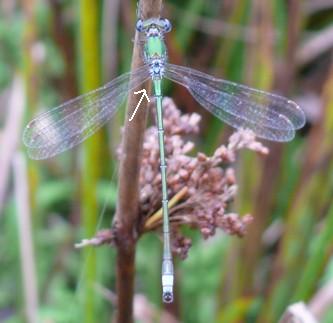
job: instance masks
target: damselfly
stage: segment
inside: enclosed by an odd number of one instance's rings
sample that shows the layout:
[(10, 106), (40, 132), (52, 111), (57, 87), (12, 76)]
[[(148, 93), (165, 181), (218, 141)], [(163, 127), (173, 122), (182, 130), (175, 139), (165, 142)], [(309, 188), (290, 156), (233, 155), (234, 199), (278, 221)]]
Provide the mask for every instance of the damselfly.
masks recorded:
[(274, 141), (290, 141), (295, 135), (295, 130), (301, 128), (305, 122), (304, 114), (297, 104), (281, 96), (250, 88), (246, 86), (213, 77), (193, 69), (168, 63), (166, 46), (164, 40), (164, 34), (171, 30), (171, 24), (167, 19), (157, 18), (153, 18), (146, 20), (138, 20), (135, 27), (144, 37), (143, 55), (145, 64), (141, 67), (118, 77), (109, 83), (98, 89), (73, 99), (38, 116), (26, 126), (23, 136), (23, 142), (27, 146), (29, 156), (34, 159), (45, 159), (56, 155), (77, 145), (93, 134), (110, 120), (129, 94), (141, 84), (151, 78), (153, 85), (153, 92), (156, 99), (157, 125), (160, 150), (160, 162), (162, 185), (163, 232), (164, 244), (162, 266), (162, 278), (163, 298), (164, 302), (173, 302), (173, 280), (174, 274), (172, 256), (170, 244), (170, 233), (168, 211), (168, 195), (163, 123), (162, 98), (162, 80), (166, 78), (184, 86), (200, 104), (219, 119), (236, 128), (249, 128), (259, 137)]

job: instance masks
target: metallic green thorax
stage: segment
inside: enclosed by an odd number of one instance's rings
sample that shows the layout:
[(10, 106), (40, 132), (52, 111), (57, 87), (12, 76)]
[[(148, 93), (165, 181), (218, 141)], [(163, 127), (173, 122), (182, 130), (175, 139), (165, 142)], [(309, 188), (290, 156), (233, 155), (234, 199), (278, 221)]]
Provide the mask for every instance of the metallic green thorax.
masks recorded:
[(164, 41), (159, 37), (152, 36), (148, 38), (145, 45), (145, 55), (149, 58), (161, 57), (165, 57), (166, 53), (166, 49)]

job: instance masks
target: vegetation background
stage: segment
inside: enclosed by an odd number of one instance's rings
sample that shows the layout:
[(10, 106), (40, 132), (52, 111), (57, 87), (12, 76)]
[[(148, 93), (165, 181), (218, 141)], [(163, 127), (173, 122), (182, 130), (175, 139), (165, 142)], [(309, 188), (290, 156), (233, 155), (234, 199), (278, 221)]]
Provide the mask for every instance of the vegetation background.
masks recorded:
[[(160, 290), (160, 266), (161, 242), (155, 234), (144, 236), (139, 242), (136, 257), (136, 279), (135, 318), (144, 322), (157, 322), (167, 311), (173, 315), (175, 322), (277, 322), (290, 304), (303, 301), (320, 322), (333, 322), (333, 143), (333, 1), (327, 0), (185, 0), (169, 0), (164, 3), (164, 16), (171, 20), (174, 29), (166, 38), (170, 62), (189, 66), (227, 79), (288, 96), (300, 104), (307, 115), (307, 126), (288, 144), (267, 143), (271, 153), (264, 158), (250, 152), (239, 155), (237, 166), (239, 193), (233, 209), (241, 214), (250, 213), (255, 217), (245, 238), (239, 239), (218, 232), (214, 238), (204, 241), (196, 233), (192, 233), (193, 245), (186, 261), (177, 261), (177, 300), (171, 307), (162, 309)], [(28, 160), (20, 139), (24, 125), (35, 113), (99, 86), (130, 68), (136, 12), (136, 2), (127, 0), (76, 1), (62, 0), (0, 0), (0, 306), (0, 322), (108, 322), (115, 311), (115, 251), (107, 247), (79, 251), (73, 248), (75, 242), (94, 235), (98, 228), (109, 227), (115, 208), (117, 193), (117, 164), (114, 150), (121, 140), (120, 129), (124, 119), (124, 110), (119, 112), (112, 124), (79, 147), (56, 158), (41, 162)], [(231, 129), (204, 112), (182, 88), (168, 87), (168, 94), (184, 112), (199, 112), (204, 119), (196, 149), (209, 154), (230, 135)]]

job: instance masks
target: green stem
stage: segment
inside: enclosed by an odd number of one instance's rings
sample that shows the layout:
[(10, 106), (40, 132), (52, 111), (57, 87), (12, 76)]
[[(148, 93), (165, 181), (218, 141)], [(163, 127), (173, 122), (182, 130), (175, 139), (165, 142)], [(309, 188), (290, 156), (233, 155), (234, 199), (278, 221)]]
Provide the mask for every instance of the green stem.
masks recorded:
[(319, 277), (321, 277), (322, 272), (329, 260), (329, 256), (332, 249), (333, 239), (333, 204), (328, 212), (320, 233), (315, 239), (310, 249), (310, 254), (301, 275), (300, 281), (297, 287), (293, 297), (293, 301), (302, 300), (307, 300), (316, 285)]
[[(80, 69), (81, 92), (85, 93), (100, 86), (101, 77), (100, 72), (99, 16), (99, 10), (97, 2), (88, 0), (81, 0), (79, 8), (79, 19), (80, 27), (79, 29)], [(82, 220), (84, 228), (84, 236), (93, 236), (96, 229), (98, 213), (96, 195), (97, 183), (100, 173), (99, 165), (100, 161), (101, 131), (84, 142), (83, 151), (82, 180), (82, 197), (81, 202)], [(96, 318), (98, 314), (96, 310), (96, 299), (94, 289), (94, 283), (96, 280), (96, 257), (95, 250), (88, 249), (84, 251), (85, 265), (84, 280), (84, 296), (82, 312), (84, 318), (82, 321), (88, 323), (96, 322)]]

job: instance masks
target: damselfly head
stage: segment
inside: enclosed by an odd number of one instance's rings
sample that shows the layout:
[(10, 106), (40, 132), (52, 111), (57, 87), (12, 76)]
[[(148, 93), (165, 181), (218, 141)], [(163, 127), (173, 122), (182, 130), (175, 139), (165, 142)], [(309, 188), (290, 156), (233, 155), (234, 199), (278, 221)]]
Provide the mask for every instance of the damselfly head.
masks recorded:
[(153, 30), (158, 30), (158, 31), (163, 33), (170, 32), (172, 28), (172, 26), (169, 20), (165, 18), (152, 18), (145, 20), (139, 19), (137, 20), (136, 27), (137, 31), (142, 32), (148, 33), (152, 31)]

